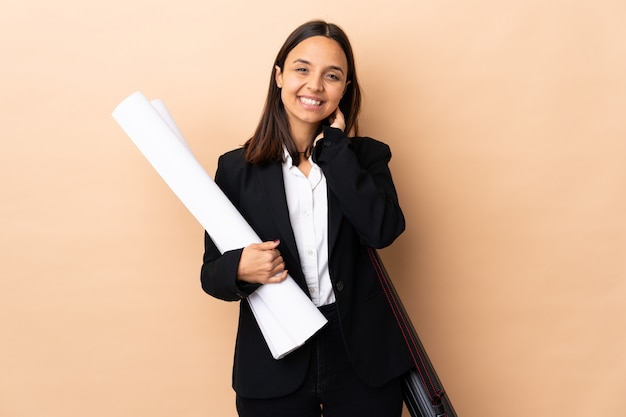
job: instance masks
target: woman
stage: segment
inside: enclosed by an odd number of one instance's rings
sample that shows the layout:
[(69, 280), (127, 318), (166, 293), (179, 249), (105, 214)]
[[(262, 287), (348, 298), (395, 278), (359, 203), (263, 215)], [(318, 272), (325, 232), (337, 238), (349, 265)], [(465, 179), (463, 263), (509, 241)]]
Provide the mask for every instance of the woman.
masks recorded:
[(237, 395), (237, 408), (240, 416), (304, 417), (323, 416), (393, 417), (401, 415), (402, 405), (401, 377), (411, 366), (409, 354), (369, 259), (367, 248), (382, 248), (392, 243), (405, 227), (388, 164), (391, 154), (388, 146), (371, 138), (349, 137), (346, 133), (357, 133), (361, 97), (351, 46), (345, 34), (337, 25), (314, 20), (297, 28), (288, 38), (276, 57), (262, 117), (253, 137), (241, 148), (221, 155), (215, 180), (264, 242), (221, 254), (205, 232), (205, 252), (201, 275), (203, 289), (211, 295), (224, 300), (243, 300), (261, 285), (271, 285), (283, 281), (289, 274), (311, 298), (328, 320), (328, 324), (303, 346), (279, 361), (272, 358), (247, 302), (240, 302), (240, 317), (234, 358), (233, 385)]

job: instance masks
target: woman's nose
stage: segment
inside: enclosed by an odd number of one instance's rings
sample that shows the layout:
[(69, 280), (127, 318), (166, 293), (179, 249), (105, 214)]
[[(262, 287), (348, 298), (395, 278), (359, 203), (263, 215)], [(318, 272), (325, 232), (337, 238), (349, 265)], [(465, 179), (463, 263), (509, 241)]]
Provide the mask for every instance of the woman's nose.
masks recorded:
[(313, 91), (321, 91), (323, 88), (323, 84), (322, 77), (320, 76), (313, 76), (308, 80), (307, 87)]

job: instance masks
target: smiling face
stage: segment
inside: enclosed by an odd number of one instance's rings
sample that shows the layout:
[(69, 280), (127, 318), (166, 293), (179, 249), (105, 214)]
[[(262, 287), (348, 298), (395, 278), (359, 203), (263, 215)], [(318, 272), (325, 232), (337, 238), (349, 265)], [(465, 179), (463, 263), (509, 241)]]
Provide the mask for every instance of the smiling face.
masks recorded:
[(346, 87), (348, 66), (346, 57), (341, 47), (335, 40), (322, 36), (314, 36), (304, 40), (291, 50), (287, 56), (283, 68), (276, 67), (275, 82), (281, 90), (281, 97), (289, 122), (291, 131), (293, 136), (309, 135), (319, 128), (320, 123), (333, 113), (338, 106)]

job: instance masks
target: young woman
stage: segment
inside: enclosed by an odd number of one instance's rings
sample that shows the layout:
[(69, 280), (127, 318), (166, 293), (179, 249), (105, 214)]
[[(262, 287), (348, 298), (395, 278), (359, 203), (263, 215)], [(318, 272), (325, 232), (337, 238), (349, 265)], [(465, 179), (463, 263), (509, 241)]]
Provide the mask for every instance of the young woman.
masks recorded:
[(345, 33), (336, 25), (313, 20), (297, 28), (287, 39), (277, 56), (272, 71), (268, 94), (261, 120), (253, 136), (244, 146), (220, 156), (215, 180), (264, 242), (221, 254), (207, 234), (201, 277), (203, 289), (212, 296), (229, 301), (243, 300), (261, 285), (272, 285), (285, 279), (288, 273), (311, 298), (328, 320), (328, 324), (303, 346), (279, 360), (273, 359), (247, 302), (241, 302), (234, 362), (233, 381), (239, 415), (245, 417), (341, 417), (396, 417), (401, 415), (402, 403), (401, 376), (411, 368), (410, 356), (369, 259), (367, 248), (381, 248), (391, 244), (404, 229), (405, 223), (388, 166), (391, 155), (388, 145), (370, 138), (347, 135), (357, 134), (361, 98), (351, 46)]

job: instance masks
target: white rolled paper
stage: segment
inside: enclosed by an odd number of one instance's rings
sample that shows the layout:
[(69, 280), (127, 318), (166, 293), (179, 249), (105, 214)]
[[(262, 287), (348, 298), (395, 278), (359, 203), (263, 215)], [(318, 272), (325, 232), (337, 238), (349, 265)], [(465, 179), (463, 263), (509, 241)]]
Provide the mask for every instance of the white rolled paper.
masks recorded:
[[(230, 201), (197, 161), (162, 101), (150, 102), (140, 91), (129, 96), (116, 107), (112, 114), (114, 118), (176, 195), (207, 232), (221, 252), (244, 247), (252, 243), (261, 243), (260, 239)], [(263, 285), (247, 298), (262, 333), (274, 358), (280, 359), (300, 346), (327, 323), (324, 317), (290, 276), (283, 283)]]

